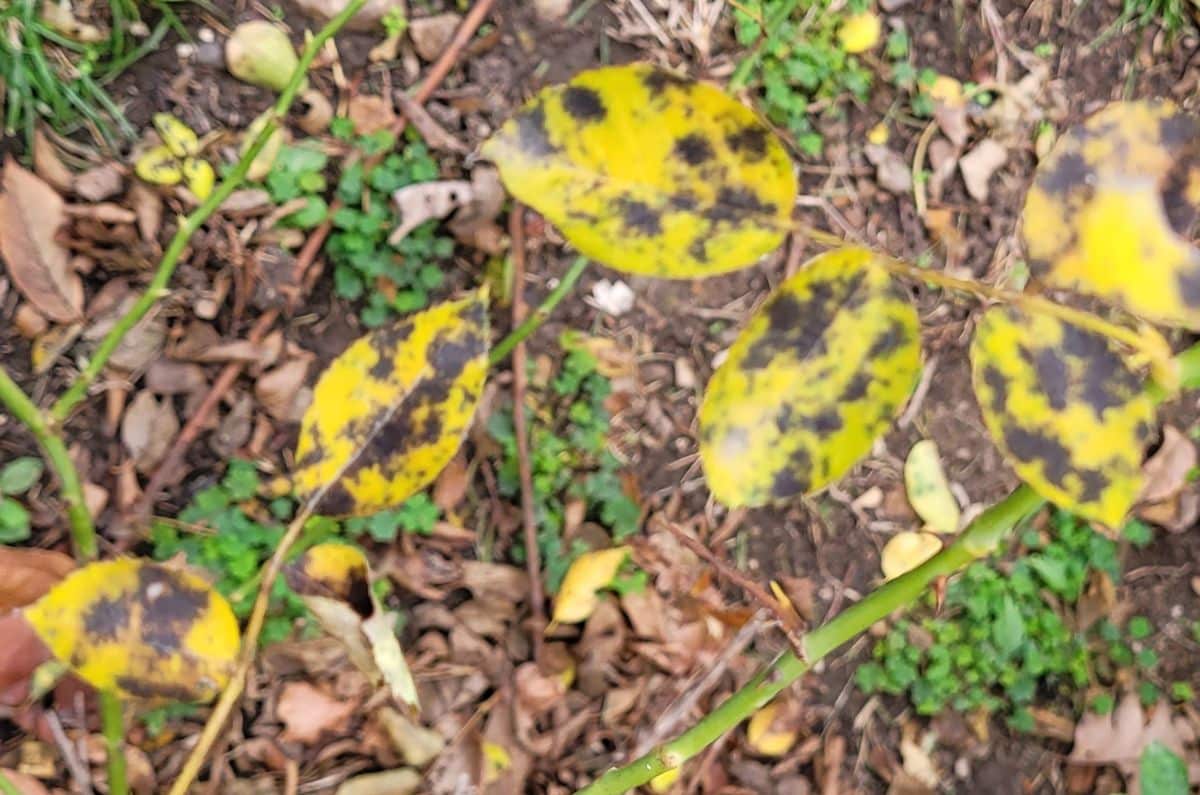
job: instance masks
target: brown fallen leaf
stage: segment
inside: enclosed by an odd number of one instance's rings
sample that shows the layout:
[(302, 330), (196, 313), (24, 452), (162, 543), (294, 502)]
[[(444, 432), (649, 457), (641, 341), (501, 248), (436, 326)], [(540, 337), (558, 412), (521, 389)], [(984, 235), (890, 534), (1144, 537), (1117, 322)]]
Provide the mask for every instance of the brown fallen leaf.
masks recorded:
[(343, 782), (336, 791), (335, 795), (411, 795), (421, 789), (422, 777), (418, 772), (410, 768), (402, 768), (395, 770), (358, 775)]
[(462, 180), (447, 180), (442, 181), (418, 183), (401, 188), (393, 193), (393, 200), (400, 213), (400, 222), (389, 238), (389, 243), (394, 246), (417, 227), (429, 220), (444, 218), (457, 209), (467, 206), (474, 199), (474, 189), (472, 183)]
[(198, 365), (162, 358), (150, 364), (145, 373), (145, 387), (158, 395), (189, 394), (205, 388), (207, 384), (207, 379), (203, 368)]
[(432, 762), (446, 745), (446, 739), (439, 733), (414, 722), (399, 711), (389, 706), (382, 706), (375, 714), (396, 750), (407, 765), (421, 768)]
[(10, 156), (5, 163), (3, 177), (4, 192), (0, 196), (0, 253), (17, 288), (42, 314), (59, 323), (71, 323), (80, 319), (84, 298), (82, 280), (70, 267), (69, 251), (55, 238), (65, 219), (64, 202), (57, 192), (40, 178), (19, 166)]
[(24, 339), (32, 339), (45, 332), (49, 327), (48, 320), (28, 303), (22, 303), (17, 309), (13, 317), (13, 326)]
[(420, 134), (422, 138), (431, 149), (464, 155), (470, 151), (467, 145), (444, 129), (425, 108), (423, 104), (416, 101), (405, 91), (401, 90), (394, 93), (395, 104), (406, 119)]
[(495, 222), (503, 208), (507, 195), (499, 178), (499, 171), (491, 166), (477, 166), (471, 173), (472, 194), (465, 205), (449, 220), (447, 227), (459, 242), (493, 255), (503, 252), (509, 246), (503, 229)]
[(57, 148), (40, 126), (35, 129), (32, 147), (34, 172), (60, 193), (68, 191), (72, 186), (74, 179), (74, 174), (61, 160)]
[(163, 210), (163, 205), (161, 196), (149, 186), (139, 181), (135, 181), (128, 192), (128, 200), (136, 215), (138, 230), (143, 241), (150, 242), (156, 241), (161, 227)]
[(49, 795), (49, 791), (36, 779), (31, 776), (9, 769), (0, 769), (0, 775), (3, 775), (16, 789), (18, 795)]
[(1116, 766), (1125, 777), (1131, 795), (1138, 795), (1140, 788), (1138, 784), (1139, 762), (1143, 751), (1151, 742), (1158, 742), (1186, 760), (1185, 746), (1195, 740), (1194, 732), (1183, 717), (1174, 719), (1172, 706), (1162, 701), (1156, 705), (1148, 721), (1137, 694), (1130, 692), (1124, 696), (1110, 715), (1100, 715), (1090, 711), (1075, 725), (1074, 746), (1067, 760), (1075, 764)]
[(62, 354), (73, 344), (82, 332), (84, 327), (82, 323), (73, 323), (68, 325), (51, 327), (33, 340), (30, 351), (31, 364), (35, 374), (41, 375), (48, 371)]
[[(363, 6), (346, 24), (346, 29), (360, 31), (375, 31), (383, 20), (389, 13), (398, 12), (403, 19), (407, 10), (405, 0), (368, 0)], [(322, 20), (327, 21), (342, 11), (348, 4), (348, 0), (297, 0), (297, 4), (304, 13)]]
[(990, 137), (980, 142), (959, 160), (959, 167), (969, 194), (977, 201), (985, 203), (989, 194), (988, 184), (992, 175), (1007, 160), (1008, 154), (1006, 147)]
[(30, 604), (38, 599), (76, 566), (69, 556), (59, 552), (32, 548), (0, 546), (0, 613)]
[(347, 115), (353, 124), (355, 132), (361, 135), (369, 135), (391, 128), (395, 120), (395, 110), (390, 100), (380, 96), (361, 94), (353, 97), (349, 102)]
[(863, 150), (866, 157), (876, 168), (876, 180), (883, 189), (895, 195), (902, 195), (908, 193), (912, 188), (912, 175), (908, 165), (898, 153), (883, 145), (867, 144)]
[(121, 424), (121, 439), (131, 456), (136, 469), (143, 474), (150, 472), (162, 461), (180, 427), (178, 418), (169, 398), (164, 398), (161, 402), (148, 390), (142, 390), (129, 405)]
[(21, 613), (14, 611), (0, 616), (0, 637), (4, 637), (4, 643), (0, 645), (0, 705), (14, 706), (25, 702), (29, 694), (30, 677), (37, 667), (51, 659), (51, 653)]
[(462, 20), (460, 15), (453, 13), (445, 13), (426, 17), (410, 19), (408, 32), (419, 57), (428, 62), (435, 61), (445, 50)]
[(469, 483), (467, 462), (465, 457), (460, 451), (443, 470), (435, 482), (433, 493), (433, 502), (445, 513), (454, 510), (465, 496)]
[[(110, 363), (114, 368), (128, 372), (140, 372), (159, 357), (165, 342), (167, 330), (166, 324), (157, 311), (151, 311), (124, 335), (110, 359)], [(120, 319), (125, 316), (140, 297), (130, 291), (113, 307), (99, 315), (83, 333), (83, 340), (97, 344), (106, 336)]]
[(1142, 503), (1157, 503), (1172, 499), (1184, 488), (1188, 481), (1189, 474), (1197, 465), (1197, 452), (1195, 444), (1183, 432), (1171, 425), (1165, 425), (1163, 431), (1163, 441), (1159, 449), (1143, 466), (1144, 485), (1138, 501)]
[(309, 359), (297, 357), (263, 374), (255, 383), (255, 396), (270, 415), (285, 422), (299, 422), (312, 399), (312, 390), (304, 387), (309, 365)]
[(306, 682), (292, 681), (283, 685), (276, 707), (276, 716), (285, 725), (280, 739), (307, 744), (315, 743), (324, 735), (346, 735), (349, 731), (350, 718), (358, 711), (359, 703), (357, 699), (346, 700), (334, 697)]
[(116, 196), (121, 193), (124, 187), (125, 170), (120, 165), (110, 162), (81, 173), (75, 177), (73, 188), (75, 194), (89, 202), (100, 202)]

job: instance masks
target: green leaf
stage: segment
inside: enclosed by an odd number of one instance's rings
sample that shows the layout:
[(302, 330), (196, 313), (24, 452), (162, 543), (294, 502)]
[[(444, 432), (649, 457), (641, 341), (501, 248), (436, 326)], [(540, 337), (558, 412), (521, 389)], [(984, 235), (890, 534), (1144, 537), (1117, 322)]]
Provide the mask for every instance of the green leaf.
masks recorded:
[(848, 247), (823, 254), (811, 260), (793, 277), (781, 285), (749, 322), (708, 384), (699, 413), (700, 455), (712, 495), (729, 506), (757, 506), (817, 491), (846, 474), (886, 429), (917, 383), (921, 367), (919, 320), (904, 291), (866, 248)]
[(1005, 594), (1000, 606), (993, 629), (993, 639), (1001, 655), (1006, 656), (1011, 655), (1021, 644), (1025, 640), (1026, 630), (1025, 623), (1020, 611), (1012, 597)]
[(1191, 791), (1189, 783), (1187, 767), (1183, 760), (1168, 748), (1157, 741), (1153, 741), (1143, 750), (1139, 766), (1139, 784), (1142, 792), (1155, 795), (1188, 795)]
[(41, 460), (35, 457), (19, 457), (6, 464), (0, 471), (0, 494), (19, 495), (29, 490), (40, 478), (44, 470), (44, 466)]
[(8, 497), (0, 498), (0, 543), (8, 544), (24, 541), (30, 538), (30, 516), (27, 510), (18, 502)]
[(1150, 636), (1153, 631), (1153, 626), (1147, 617), (1141, 616), (1134, 616), (1128, 621), (1127, 630), (1130, 638), (1134, 640), (1141, 640)]
[(622, 272), (670, 278), (700, 278), (746, 267), (781, 244), (790, 220), (797, 187), (792, 165), (782, 144), (751, 110), (718, 89), (647, 64), (635, 64), (584, 71), (566, 84), (544, 89), (484, 144), (482, 154), (496, 163), (508, 191), (546, 216), (580, 252)]
[(979, 324), (971, 348), (974, 386), (987, 428), (1018, 475), (1040, 495), (1061, 508), (1114, 527), (1119, 525), (1138, 495), (1142, 482), (1142, 456), (1154, 423), (1155, 405), (1143, 388), (1143, 379), (1133, 371), (1108, 339), (1045, 314), (1028, 315), (1015, 308), (999, 306), (987, 311)]

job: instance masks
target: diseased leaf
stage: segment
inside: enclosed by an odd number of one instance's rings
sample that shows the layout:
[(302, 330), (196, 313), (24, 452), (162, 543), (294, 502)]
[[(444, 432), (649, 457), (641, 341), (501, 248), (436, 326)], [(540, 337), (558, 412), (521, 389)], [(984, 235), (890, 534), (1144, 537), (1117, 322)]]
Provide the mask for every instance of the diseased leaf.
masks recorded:
[(848, 247), (817, 256), (778, 289), (748, 323), (708, 385), (699, 413), (701, 459), (712, 494), (729, 506), (757, 506), (819, 490), (842, 475), (867, 452), (904, 403), (918, 380), (921, 364), (918, 316), (901, 288), (866, 248)]
[(881, 552), (881, 569), (886, 580), (894, 579), (920, 566), (940, 551), (942, 547), (940, 539), (932, 533), (903, 531), (888, 540)]
[(152, 118), (153, 124), (166, 148), (177, 158), (181, 159), (197, 155), (199, 151), (199, 141), (196, 132), (179, 119), (170, 113), (161, 112), (155, 114)]
[(472, 419), (486, 375), (488, 329), (484, 295), (476, 292), (466, 299), (437, 305), (359, 338), (327, 368), (315, 387), (313, 402), (303, 417), (297, 451), (296, 490), (302, 498), (318, 497), (317, 512), (332, 515), (366, 515), (397, 505), (432, 482), (455, 454)]
[(228, 602), (195, 574), (142, 560), (125, 558), (90, 564), (70, 574), (24, 612), (25, 617), (57, 658), (69, 664), (76, 674), (99, 690), (117, 692), (128, 697), (156, 700), (210, 701), (225, 685), (234, 668), (240, 641), (238, 625)]
[(149, 149), (142, 154), (135, 163), (135, 173), (139, 178), (148, 183), (158, 185), (176, 185), (184, 179), (182, 164), (166, 145), (161, 145)]
[(78, 274), (71, 269), (69, 252), (56, 238), (58, 230), (66, 221), (63, 199), (49, 185), (30, 172), (22, 168), (10, 157), (5, 163), (3, 173), (3, 191), (0, 195), (0, 254), (15, 285), (37, 310), (55, 322), (70, 323), (80, 319), (84, 296), (82, 282)]
[(684, 78), (647, 63), (583, 71), (567, 84), (546, 88), (484, 144), (482, 154), (496, 163), (508, 190), (551, 220), (580, 252), (623, 272), (669, 278), (700, 278), (745, 267), (781, 244), (797, 191), (792, 165), (782, 145), (753, 112), (715, 87)]
[(1154, 404), (1144, 391), (1142, 380), (1104, 337), (1046, 315), (1027, 315), (1012, 307), (995, 307), (983, 315), (971, 348), (974, 386), (987, 427), (1017, 474), (1039, 494), (1060, 507), (1114, 527), (1120, 523), (1138, 495), (1142, 484), (1141, 462), (1154, 420)]
[(780, 701), (772, 701), (751, 716), (746, 729), (746, 737), (749, 747), (758, 755), (769, 757), (782, 757), (793, 747), (798, 738), (798, 731), (796, 727), (787, 725), (795, 721), (788, 719), (795, 717), (789, 714), (781, 714)]
[(374, 594), (371, 573), (367, 560), (359, 549), (345, 544), (324, 543), (312, 547), (284, 571), (288, 582), (301, 596), (324, 629), (343, 644), (352, 663), (377, 683), (385, 683), (397, 703), (418, 707), (416, 687), (395, 633), (395, 615), (383, 609)]
[(593, 612), (599, 603), (597, 592), (612, 582), (629, 553), (629, 546), (620, 547), (584, 553), (573, 561), (565, 574), (554, 604), (553, 621), (559, 623), (576, 623), (586, 620)]
[(944, 471), (936, 444), (931, 440), (922, 440), (913, 445), (905, 462), (904, 474), (908, 499), (914, 510), (933, 532), (951, 534), (957, 531), (961, 514), (959, 506), (951, 491)]
[(1187, 241), (1200, 207), (1200, 123), (1168, 101), (1114, 102), (1062, 136), (1039, 168), (1023, 209), (1023, 229), (1033, 274), (1053, 284), (1076, 289), (1125, 304), (1132, 311), (1158, 321), (1200, 329), (1200, 252)]

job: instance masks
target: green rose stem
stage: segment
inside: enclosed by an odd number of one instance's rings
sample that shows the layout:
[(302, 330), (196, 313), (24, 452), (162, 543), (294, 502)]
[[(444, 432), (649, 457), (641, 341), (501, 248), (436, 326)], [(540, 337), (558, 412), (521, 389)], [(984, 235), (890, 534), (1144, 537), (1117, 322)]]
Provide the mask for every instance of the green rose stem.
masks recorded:
[[(647, 783), (664, 772), (678, 767), (769, 703), (777, 695), (811, 669), (812, 665), (894, 612), (911, 606), (935, 579), (958, 572), (968, 564), (993, 553), (1021, 522), (1046, 503), (1027, 486), (1023, 485), (974, 520), (951, 544), (919, 567), (883, 585), (801, 640), (808, 659), (802, 661), (792, 651), (784, 654), (685, 733), (620, 768), (611, 770), (576, 795), (617, 795)], [(1200, 387), (1200, 343), (1173, 358), (1183, 388)], [(1152, 381), (1146, 390), (1157, 401), (1164, 399), (1167, 391)]]
[[(494, 367), (503, 361), (519, 343), (527, 338), (543, 324), (557, 306), (575, 285), (588, 265), (588, 259), (580, 255), (574, 262), (556, 286), (530, 315), (506, 337), (491, 349), (489, 356), (489, 366)], [(515, 285), (513, 289), (521, 289), (523, 285)]]

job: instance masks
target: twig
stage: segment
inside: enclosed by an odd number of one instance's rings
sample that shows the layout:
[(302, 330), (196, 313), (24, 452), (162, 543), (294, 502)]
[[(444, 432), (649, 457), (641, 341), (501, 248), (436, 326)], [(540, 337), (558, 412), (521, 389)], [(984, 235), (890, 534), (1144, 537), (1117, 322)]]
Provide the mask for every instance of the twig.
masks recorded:
[(62, 494), (67, 506), (67, 513), (76, 557), (83, 561), (94, 560), (98, 554), (98, 545), (94, 526), (86, 505), (78, 472), (62, 438), (50, 428), (44, 415), (4, 369), (0, 367), (0, 401), (16, 419), (26, 426), (34, 436), (59, 479)]
[(680, 766), (766, 704), (828, 654), (895, 610), (913, 603), (935, 578), (960, 570), (972, 561), (991, 553), (1026, 517), (1045, 504), (1028, 486), (1021, 486), (1008, 497), (979, 516), (959, 537), (957, 541), (914, 570), (887, 583), (804, 638), (809, 661), (803, 661), (791, 652), (784, 654), (684, 734), (618, 769), (608, 772), (576, 795), (618, 795), (646, 783), (662, 773)]
[(708, 669), (703, 672), (698, 682), (695, 676), (678, 689), (683, 694), (657, 720), (635, 747), (633, 757), (641, 756), (674, 732), (699, 701), (707, 695), (726, 671), (731, 660), (742, 653), (762, 627), (764, 614), (760, 609), (745, 623)]
[[(534, 622), (535, 659), (540, 659), (545, 624), (544, 597), (541, 576), (541, 565), (539, 549), (525, 400), (527, 381), (525, 341), (518, 340), (513, 351), (513, 418), (517, 449), (526, 563), (529, 579), (531, 608)], [(509, 222), (513, 268), (512, 276), (513, 282), (512, 316), (513, 326), (519, 328), (524, 319), (526, 309), (524, 299), (525, 255), (524, 206), (518, 202), (512, 207)]]
[[(425, 103), (449, 73), (457, 61), (463, 49), (467, 46), (493, 6), (495, 0), (478, 0), (462, 21), (452, 38), (439, 58), (431, 68), (428, 75), (413, 94), (415, 101), (421, 104)], [(403, 116), (397, 129), (402, 131), (404, 123)]]
[(778, 620), (784, 633), (796, 656), (803, 660), (808, 658), (804, 645), (799, 617), (794, 611), (790, 611), (756, 582), (738, 569), (724, 561), (707, 546), (670, 521), (660, 522), (684, 545), (712, 566), (720, 577), (730, 582), (743, 591)]
[(112, 692), (101, 691), (99, 695), (102, 731), (106, 749), (106, 763), (108, 774), (110, 795), (127, 795), (128, 791), (126, 761), (124, 750), (124, 734), (123, 705), (119, 697)]
[(527, 338), (542, 325), (565, 296), (570, 292), (581, 276), (589, 262), (587, 258), (580, 256), (573, 263), (552, 291), (524, 322), (512, 330), (508, 336), (490, 350), (489, 365), (493, 367), (500, 363), (516, 346)]
[(55, 712), (51, 710), (45, 714), (48, 727), (63, 757), (64, 762), (81, 795), (92, 795), (93, 791), (91, 784), (89, 770), (83, 762), (78, 752), (65, 732), (61, 722)]

